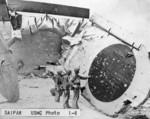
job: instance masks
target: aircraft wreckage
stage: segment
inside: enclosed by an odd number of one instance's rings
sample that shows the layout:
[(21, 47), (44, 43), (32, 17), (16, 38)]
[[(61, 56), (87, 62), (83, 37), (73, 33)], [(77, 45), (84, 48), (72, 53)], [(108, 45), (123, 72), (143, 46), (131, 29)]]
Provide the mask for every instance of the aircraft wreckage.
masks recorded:
[[(150, 87), (150, 77), (149, 73), (150, 69), (150, 61), (145, 47), (142, 42), (138, 41), (129, 33), (118, 26), (105, 19), (100, 16), (89, 15), (89, 9), (47, 3), (43, 3), (15, 0), (8, 0), (6, 4), (6, 0), (1, 0), (0, 5), (0, 24), (1, 28), (0, 30), (1, 38), (0, 47), (1, 51), (0, 88), (1, 94), (11, 102), (19, 100), (19, 91), (17, 79), (17, 70), (19, 64), (24, 65), (22, 69), (18, 70), (19, 73), (25, 73), (30, 72), (36, 69), (36, 66), (45, 65), (48, 70), (58, 70), (58, 67), (46, 65), (50, 63), (59, 64), (59, 69), (63, 68), (72, 70), (80, 66), (80, 74), (84, 76), (91, 76), (85, 83), (86, 89), (86, 95), (83, 96), (98, 110), (110, 116), (117, 115), (123, 108), (129, 104), (133, 107), (137, 107), (145, 102), (148, 96)], [(41, 15), (35, 16), (33, 14), (29, 16), (24, 15), (22, 12), (35, 13), (41, 13)]]

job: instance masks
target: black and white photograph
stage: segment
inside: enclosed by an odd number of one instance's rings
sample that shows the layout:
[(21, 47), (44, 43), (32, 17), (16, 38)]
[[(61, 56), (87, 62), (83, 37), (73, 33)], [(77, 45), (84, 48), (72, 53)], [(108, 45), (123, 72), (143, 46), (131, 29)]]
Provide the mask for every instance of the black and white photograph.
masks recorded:
[(0, 0), (0, 119), (150, 119), (150, 0), (65, 0)]

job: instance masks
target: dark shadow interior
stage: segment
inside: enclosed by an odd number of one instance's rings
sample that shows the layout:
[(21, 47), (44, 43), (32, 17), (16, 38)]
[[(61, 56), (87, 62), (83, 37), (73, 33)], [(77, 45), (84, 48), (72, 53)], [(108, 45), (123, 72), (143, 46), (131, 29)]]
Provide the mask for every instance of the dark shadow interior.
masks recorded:
[(132, 51), (128, 46), (121, 44), (116, 44), (108, 47), (107, 47), (100, 52), (98, 54), (93, 61), (93, 62), (90, 68), (89, 75), (90, 77), (88, 81), (89, 88), (93, 96), (97, 99), (104, 102), (110, 102), (115, 100), (118, 98), (127, 90), (131, 83), (135, 73), (136, 67), (136, 60)]

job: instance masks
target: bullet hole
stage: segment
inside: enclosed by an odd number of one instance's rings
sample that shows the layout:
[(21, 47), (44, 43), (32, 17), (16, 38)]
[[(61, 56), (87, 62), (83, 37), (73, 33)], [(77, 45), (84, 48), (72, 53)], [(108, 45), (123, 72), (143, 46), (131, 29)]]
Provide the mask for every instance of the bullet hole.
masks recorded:
[(131, 101), (127, 99), (127, 100), (124, 101), (123, 104), (122, 108), (115, 114), (123, 114), (128, 111), (129, 107), (130, 109), (130, 105), (132, 102)]
[(136, 99), (138, 97), (136, 96), (135, 96), (131, 99)]
[(126, 100), (123, 102), (125, 106), (126, 106), (132, 103), (130, 100)]

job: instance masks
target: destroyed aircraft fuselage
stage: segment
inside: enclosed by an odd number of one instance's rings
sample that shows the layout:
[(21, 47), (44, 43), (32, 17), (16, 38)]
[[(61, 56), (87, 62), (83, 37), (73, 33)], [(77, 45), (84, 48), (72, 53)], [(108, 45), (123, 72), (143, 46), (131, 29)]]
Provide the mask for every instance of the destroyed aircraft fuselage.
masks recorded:
[[(34, 66), (46, 64), (47, 62), (51, 62), (55, 63), (58, 62), (63, 65), (64, 69), (68, 69), (72, 70), (80, 66), (80, 74), (84, 76), (91, 76), (85, 83), (87, 95), (86, 96), (95, 107), (100, 111), (108, 115), (112, 116), (117, 114), (125, 106), (125, 102), (130, 102), (131, 107), (136, 107), (140, 105), (145, 99), (149, 91), (149, 78), (150, 63), (148, 58), (148, 54), (142, 42), (137, 42), (134, 37), (122, 29), (114, 25), (110, 22), (105, 20), (101, 17), (92, 17), (88, 20), (83, 21), (82, 19), (76, 21), (76, 20), (65, 19), (65, 23), (63, 20), (63, 25), (59, 26), (57, 23), (60, 23), (61, 18), (55, 21), (56, 18), (49, 15), (46, 15), (49, 20), (48, 22), (50, 28), (45, 30), (46, 29), (38, 30), (42, 28), (38, 25), (38, 29), (35, 24), (28, 23), (28, 28), (22, 29), (22, 40), (15, 42), (10, 48), (12, 51), (12, 57), (15, 62), (19, 60), (23, 60), (25, 65), (23, 72), (28, 71), (35, 68)], [(4, 42), (7, 46), (6, 38), (9, 41), (8, 33), (11, 38), (11, 29), (6, 29), (6, 31), (0, 31), (4, 37)], [(67, 29), (65, 28), (68, 24), (67, 30), (74, 25), (72, 24), (75, 23), (74, 32), (71, 33), (67, 31), (62, 35), (57, 31), (62, 31), (62, 28)], [(11, 28), (10, 23), (2, 23), (1, 21), (1, 26), (5, 29), (7, 24)], [(49, 71), (58, 69), (54, 67), (47, 66)], [(24, 10), (19, 7), (16, 7), (16, 10)], [(35, 23), (34, 18), (32, 18), (33, 23)], [(62, 51), (63, 47), (65, 49), (63, 53)], [(40, 23), (44, 24), (44, 22), (40, 22)], [(11, 5), (15, 8), (15, 6)], [(56, 23), (54, 27), (54, 23)], [(52, 28), (50, 27), (52, 24)], [(70, 20), (71, 22), (67, 21)]]

